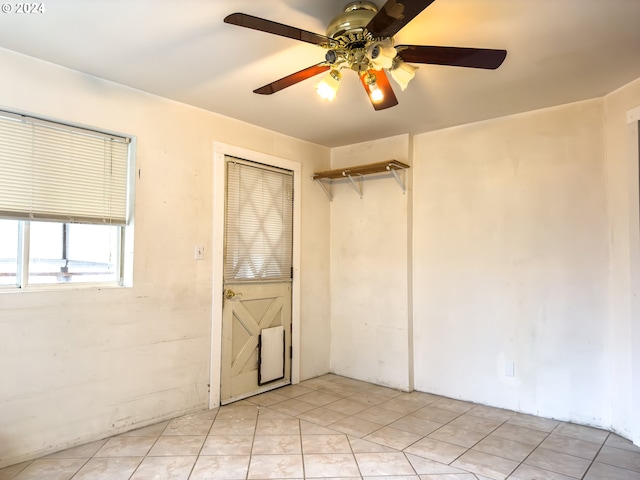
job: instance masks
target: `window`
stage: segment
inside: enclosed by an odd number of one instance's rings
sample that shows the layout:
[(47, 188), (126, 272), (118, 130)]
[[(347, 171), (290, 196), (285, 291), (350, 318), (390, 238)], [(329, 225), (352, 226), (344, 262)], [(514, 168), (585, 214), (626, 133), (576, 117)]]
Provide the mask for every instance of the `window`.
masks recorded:
[(130, 208), (128, 183), (129, 175), (130, 138), (118, 136), (0, 111), (0, 240), (0, 288), (18, 287), (22, 289), (32, 285), (53, 284), (102, 283), (123, 284), (124, 246)]
[(227, 157), (227, 186), (225, 256), (224, 277), (227, 282), (261, 281), (289, 281), (292, 275), (293, 202), (293, 172), (259, 165), (231, 157)]
[(19, 225), (17, 221), (3, 220), (0, 219), (0, 287), (7, 285), (17, 285), (18, 260), (19, 242)]

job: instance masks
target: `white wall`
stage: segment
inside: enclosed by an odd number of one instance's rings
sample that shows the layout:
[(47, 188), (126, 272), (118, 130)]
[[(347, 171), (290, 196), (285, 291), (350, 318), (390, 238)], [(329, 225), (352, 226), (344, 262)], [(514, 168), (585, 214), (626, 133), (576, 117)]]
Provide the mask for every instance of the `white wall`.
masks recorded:
[[(605, 169), (604, 100), (598, 99), (425, 134), (415, 137), (414, 180), (414, 336), (416, 389), (558, 419), (606, 427), (611, 425), (611, 351), (608, 339), (608, 229)], [(510, 364), (515, 366), (515, 377), (506, 376)]]
[(640, 234), (638, 204), (640, 197), (638, 191), (638, 125), (636, 120), (634, 125), (628, 124), (627, 113), (634, 109), (640, 114), (640, 78), (605, 97), (607, 156), (606, 168), (609, 198), (608, 214), (610, 221), (609, 241), (610, 255), (610, 304), (611, 332), (610, 338), (612, 357), (613, 427), (616, 431), (640, 444), (640, 416), (637, 409), (640, 402), (640, 304)]
[[(632, 110), (640, 116), (640, 78), (606, 97), (420, 135), (413, 140), (413, 195), (398, 203), (393, 184), (366, 181), (363, 201), (345, 184), (335, 189), (331, 213), (332, 372), (401, 388), (410, 383), (414, 366), (416, 389), (539, 415), (612, 429), (640, 444), (640, 418), (634, 406), (640, 404), (640, 296), (639, 146), (637, 123), (628, 124), (627, 113)], [(389, 158), (411, 150), (397, 137), (332, 150), (332, 168)], [(401, 291), (403, 272), (414, 276), (408, 297)], [(398, 327), (391, 335), (381, 327), (390, 320)], [(405, 324), (403, 308), (405, 297), (409, 303)], [(376, 248), (386, 243), (396, 248), (383, 251)], [(409, 252), (394, 249), (409, 242)], [(380, 365), (393, 365), (393, 371), (381, 371)], [(415, 350), (404, 346), (405, 333)], [(391, 340), (384, 346), (381, 338), (384, 333)], [(515, 377), (506, 375), (513, 366)]]
[[(338, 374), (404, 390), (412, 389), (410, 345), (410, 330), (411, 326), (409, 296), (410, 249), (409, 244), (411, 190), (405, 194), (390, 173), (379, 176), (366, 176), (363, 182), (362, 200), (347, 180), (334, 185), (331, 213), (331, 370)], [(409, 164), (409, 135), (402, 135), (384, 139), (332, 149), (332, 169), (378, 162), (394, 159)], [(411, 179), (411, 168), (407, 171), (407, 181)]]
[[(329, 235), (329, 209), (325, 196), (310, 179), (312, 172), (328, 168), (330, 157), (328, 149), (17, 54), (0, 49), (0, 106), (137, 136), (137, 168), (140, 172), (136, 184), (134, 287), (122, 289), (66, 289), (57, 291), (0, 293), (0, 467), (58, 449), (206, 407), (208, 398), (212, 288), (212, 259), (209, 254), (212, 238), (212, 165), (214, 140), (302, 162), (302, 184), (301, 285), (301, 378), (306, 379), (329, 371)], [(195, 244), (205, 244), (205, 261), (193, 260)]]

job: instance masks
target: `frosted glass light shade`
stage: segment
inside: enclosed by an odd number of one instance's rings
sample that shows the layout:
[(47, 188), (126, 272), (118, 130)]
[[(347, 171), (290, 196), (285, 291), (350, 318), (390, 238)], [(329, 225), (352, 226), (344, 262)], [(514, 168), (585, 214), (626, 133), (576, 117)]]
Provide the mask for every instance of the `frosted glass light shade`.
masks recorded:
[(419, 68), (401, 61), (397, 65), (397, 67), (389, 71), (393, 79), (396, 81), (403, 91), (407, 88), (408, 84), (415, 76), (415, 71)]
[(396, 50), (393, 46), (393, 43), (389, 40), (388, 40), (369, 46), (366, 53), (369, 59), (376, 70), (384, 69), (388, 69), (392, 67), (394, 58), (396, 57)]
[(331, 70), (328, 74), (324, 76), (320, 83), (316, 84), (316, 89), (319, 96), (324, 99), (331, 101), (334, 100), (335, 97), (340, 84), (341, 74), (336, 70)]

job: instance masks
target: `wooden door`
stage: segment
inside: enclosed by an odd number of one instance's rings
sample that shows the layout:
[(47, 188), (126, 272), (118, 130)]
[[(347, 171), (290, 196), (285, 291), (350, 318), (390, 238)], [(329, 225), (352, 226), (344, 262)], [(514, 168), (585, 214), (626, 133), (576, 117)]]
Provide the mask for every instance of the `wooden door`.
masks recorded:
[[(271, 284), (226, 284), (223, 312), (223, 361), (221, 398), (222, 404), (290, 383), (291, 309), (291, 285), (287, 283), (275, 283)], [(284, 337), (279, 358), (261, 358), (261, 333), (275, 327), (282, 327)], [(282, 362), (281, 375), (263, 378), (260, 369), (265, 366), (261, 360), (265, 362)]]
[(229, 157), (227, 161), (227, 182), (225, 232), (225, 245), (222, 330), (221, 404), (227, 403), (288, 384), (291, 380), (291, 269), (293, 186), (291, 172), (275, 169)]

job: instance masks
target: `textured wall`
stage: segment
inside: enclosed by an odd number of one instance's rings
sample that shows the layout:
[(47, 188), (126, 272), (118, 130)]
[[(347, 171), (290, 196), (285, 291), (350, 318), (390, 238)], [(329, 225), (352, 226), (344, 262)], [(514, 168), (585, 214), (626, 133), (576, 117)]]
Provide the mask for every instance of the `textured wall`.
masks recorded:
[[(134, 279), (133, 288), (77, 288), (52, 291), (0, 293), (0, 466), (208, 406), (212, 309), (212, 180), (213, 143), (219, 141), (301, 162), (303, 211), (301, 242), (302, 285), (301, 296), (301, 378), (320, 375), (329, 371), (329, 306), (328, 234), (329, 206), (310, 178), (313, 171), (329, 167), (329, 150), (288, 137), (0, 49), (3, 73), (0, 77), (0, 106), (137, 136)], [(205, 261), (194, 261), (194, 245), (205, 245)]]
[[(605, 97), (607, 157), (607, 177), (609, 198), (610, 288), (611, 348), (612, 356), (613, 428), (640, 445), (640, 416), (637, 411), (640, 400), (640, 305), (640, 239), (638, 177), (639, 147), (637, 118), (640, 113), (640, 79)], [(629, 124), (628, 113), (635, 110), (635, 122)]]
[[(409, 286), (410, 256), (410, 212), (411, 190), (404, 194), (395, 179), (389, 174), (366, 176), (363, 181), (363, 198), (361, 199), (348, 182), (343, 180), (333, 188), (334, 199), (331, 206), (331, 368), (335, 373), (405, 390), (411, 388), (410, 364), (410, 290)], [(384, 139), (332, 149), (332, 168), (340, 168), (394, 159), (409, 164), (409, 135), (402, 135)], [(409, 181), (412, 172), (409, 168), (406, 175)]]
[[(414, 330), (416, 389), (551, 417), (594, 425), (611, 426), (611, 353), (608, 339), (608, 226), (605, 169), (604, 102), (598, 99), (420, 135), (415, 138), (414, 179)], [(507, 375), (514, 366), (515, 376)]]

